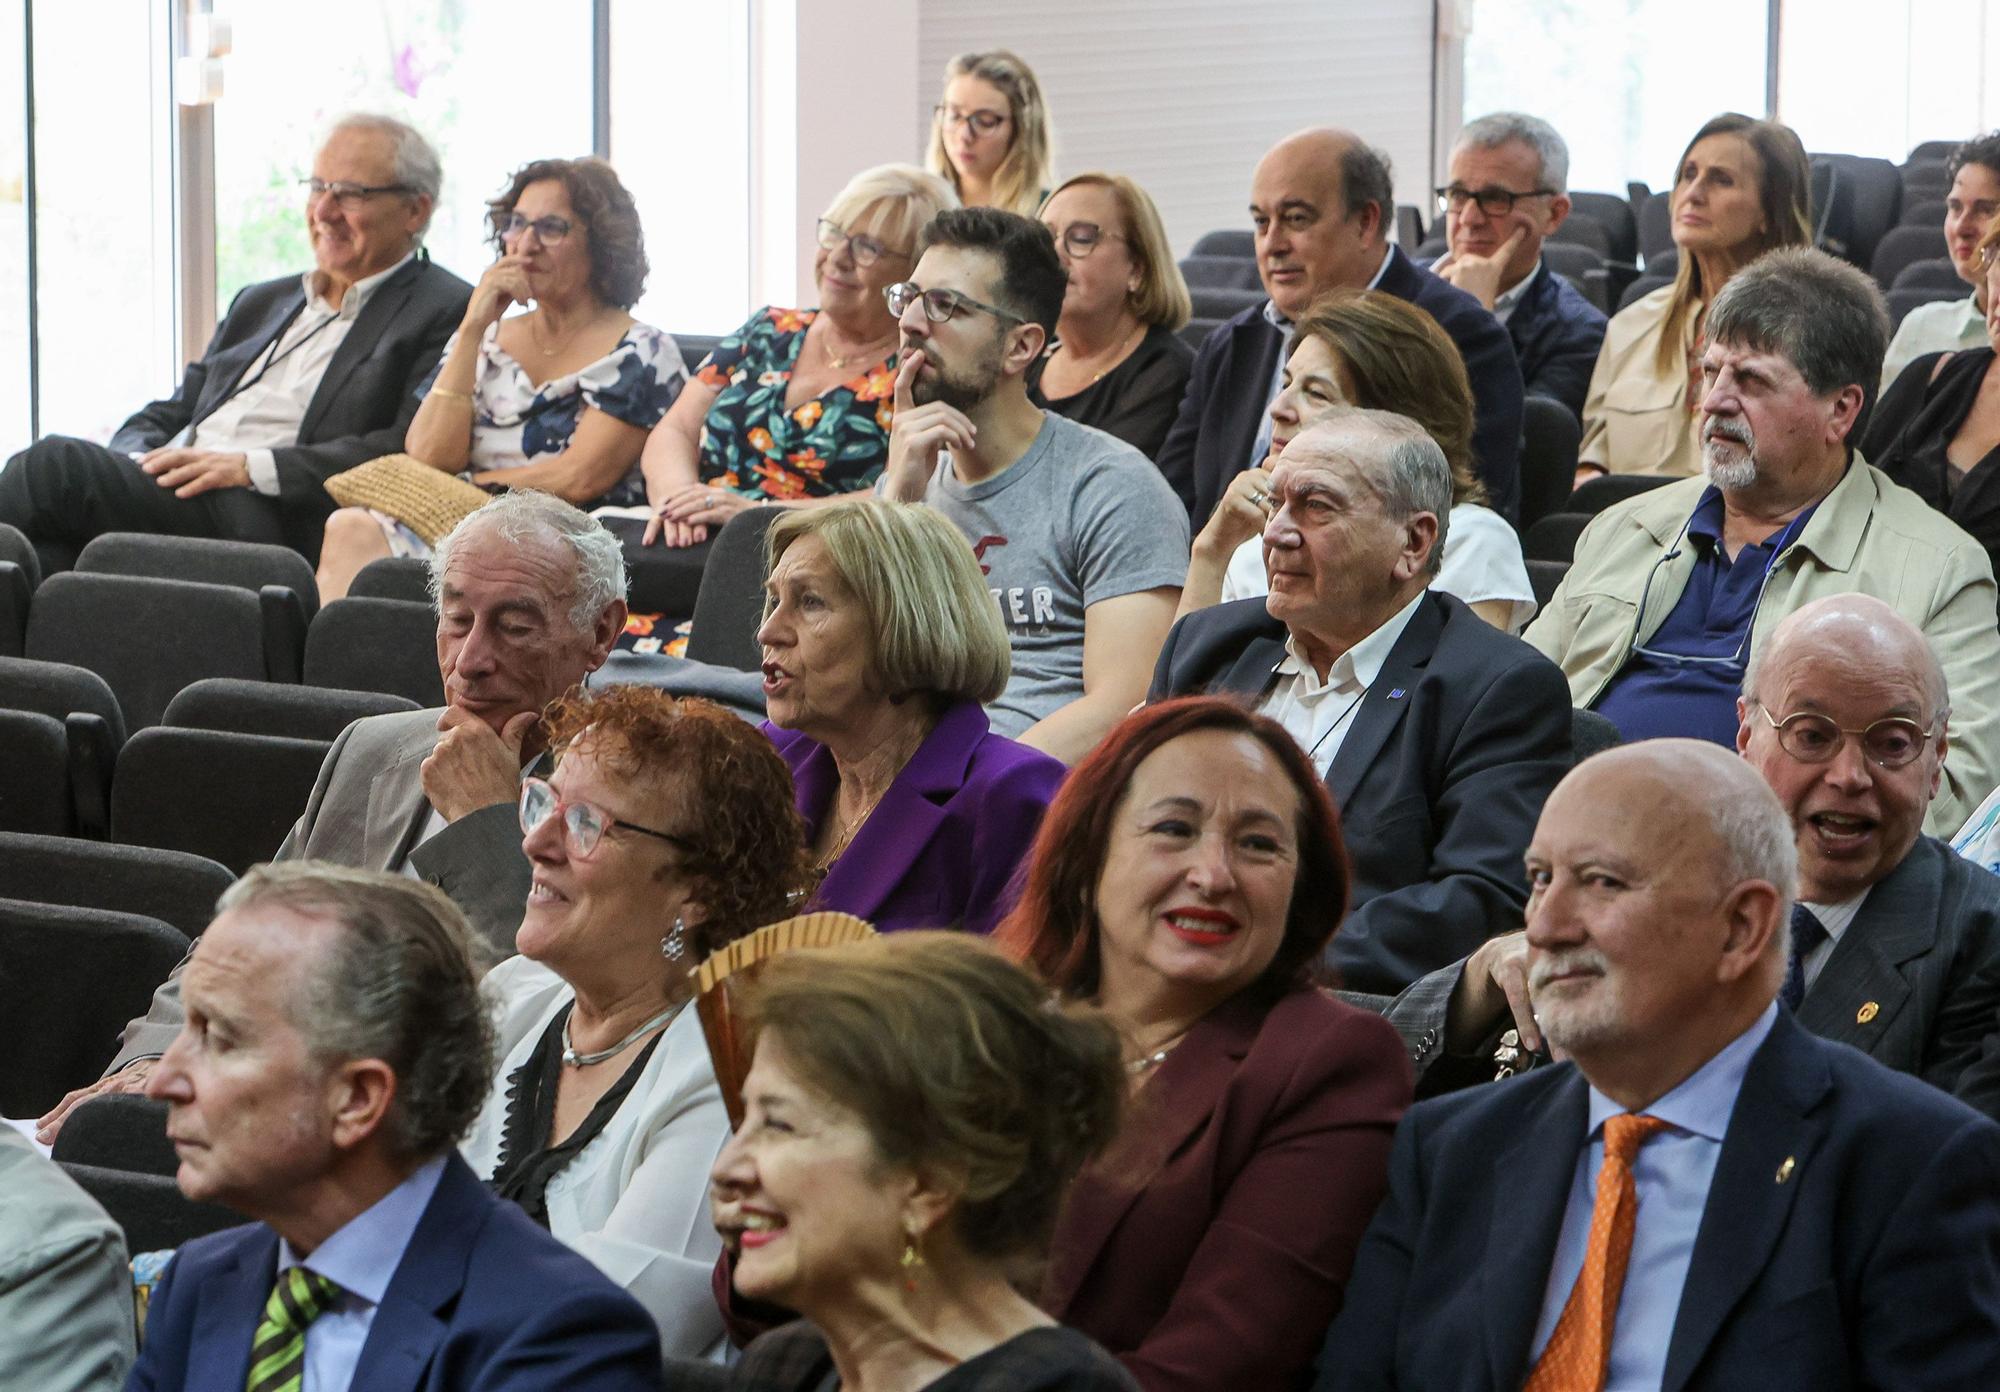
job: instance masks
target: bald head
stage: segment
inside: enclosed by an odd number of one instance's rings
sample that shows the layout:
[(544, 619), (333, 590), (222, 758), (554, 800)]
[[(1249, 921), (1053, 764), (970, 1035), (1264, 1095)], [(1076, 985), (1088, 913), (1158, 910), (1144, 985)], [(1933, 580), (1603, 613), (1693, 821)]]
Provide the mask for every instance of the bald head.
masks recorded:
[(1948, 689), (1940, 661), (1925, 635), (1884, 602), (1870, 595), (1851, 593), (1815, 600), (1785, 617), (1751, 660), (1744, 682), (1744, 696), (1751, 701), (1762, 699), (1759, 695), (1784, 684), (1794, 665), (1804, 660), (1873, 676), (1900, 672), (1913, 678), (1923, 695), (1926, 709), (1917, 719), (1927, 726), (1947, 713)]
[(1386, 229), (1394, 198), (1388, 160), (1349, 131), (1313, 127), (1280, 140), (1260, 160), (1253, 175), (1250, 210), (1255, 231), (1260, 276), (1276, 310), (1287, 319), (1299, 318), (1317, 295), (1338, 287), (1365, 288), (1376, 275), (1386, 248)]

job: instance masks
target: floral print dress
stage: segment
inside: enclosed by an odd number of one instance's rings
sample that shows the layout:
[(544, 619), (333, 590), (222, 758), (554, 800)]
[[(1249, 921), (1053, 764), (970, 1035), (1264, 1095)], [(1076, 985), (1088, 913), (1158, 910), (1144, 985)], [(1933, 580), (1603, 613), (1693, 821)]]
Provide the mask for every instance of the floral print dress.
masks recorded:
[(766, 307), (717, 345), (696, 371), (696, 378), (719, 393), (704, 418), (699, 451), (701, 481), (754, 498), (780, 500), (837, 495), (871, 488), (886, 464), (893, 409), (895, 358), (893, 354), (787, 412), (785, 394), (809, 327), (820, 311)]

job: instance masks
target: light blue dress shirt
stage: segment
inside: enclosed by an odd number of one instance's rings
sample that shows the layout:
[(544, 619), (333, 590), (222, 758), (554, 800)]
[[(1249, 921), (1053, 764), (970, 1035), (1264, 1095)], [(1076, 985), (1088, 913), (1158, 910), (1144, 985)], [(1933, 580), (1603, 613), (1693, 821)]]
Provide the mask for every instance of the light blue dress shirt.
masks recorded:
[[(1644, 1112), (1671, 1124), (1642, 1145), (1633, 1166), (1638, 1205), (1635, 1235), (1615, 1322), (1604, 1392), (1636, 1392), (1661, 1386), (1669, 1344), (1714, 1170), (1747, 1067), (1775, 1023), (1777, 1007), (1774, 1001), (1747, 1030)], [(1548, 1343), (1583, 1265), (1603, 1152), (1604, 1121), (1627, 1110), (1592, 1087), (1589, 1091), (1589, 1141), (1579, 1156), (1532, 1346), (1530, 1367)]]
[(379, 1303), (443, 1174), (446, 1156), (425, 1163), (380, 1200), (332, 1234), (302, 1262), (285, 1239), (280, 1238), (277, 1274), (301, 1264), (338, 1285), (343, 1292), (334, 1305), (308, 1326), (305, 1339), (305, 1362), (301, 1392), (348, 1392)]

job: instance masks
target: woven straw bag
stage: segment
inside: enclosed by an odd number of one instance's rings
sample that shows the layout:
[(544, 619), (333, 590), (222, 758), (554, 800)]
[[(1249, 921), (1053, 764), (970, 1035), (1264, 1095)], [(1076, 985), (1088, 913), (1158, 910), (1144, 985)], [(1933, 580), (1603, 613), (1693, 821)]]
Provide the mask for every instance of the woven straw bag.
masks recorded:
[(492, 494), (456, 476), (432, 467), (404, 452), (375, 458), (327, 479), (325, 489), (338, 505), (373, 509), (407, 525), (428, 545), (434, 546), (467, 516), (490, 500)]

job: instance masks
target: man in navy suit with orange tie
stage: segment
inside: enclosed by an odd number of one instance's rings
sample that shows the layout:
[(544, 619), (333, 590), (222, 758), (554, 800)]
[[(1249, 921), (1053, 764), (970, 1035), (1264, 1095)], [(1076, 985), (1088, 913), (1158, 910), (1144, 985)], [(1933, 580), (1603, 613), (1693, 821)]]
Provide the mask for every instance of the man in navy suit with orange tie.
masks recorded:
[(1322, 1354), (1320, 1390), (1402, 1387), (1441, 1392), (1631, 1389), (1994, 1389), (2000, 1373), (2000, 1127), (1945, 1094), (1808, 1033), (1775, 1004), (1789, 964), (1788, 927), (1797, 874), (1793, 831), (1773, 792), (1747, 763), (1701, 740), (1655, 740), (1609, 751), (1580, 764), (1549, 798), (1529, 850), (1529, 993), (1546, 1037), (1570, 1062), (1413, 1108), (1400, 1127), (1390, 1165), (1390, 1193), (1363, 1242), (1344, 1307)]

